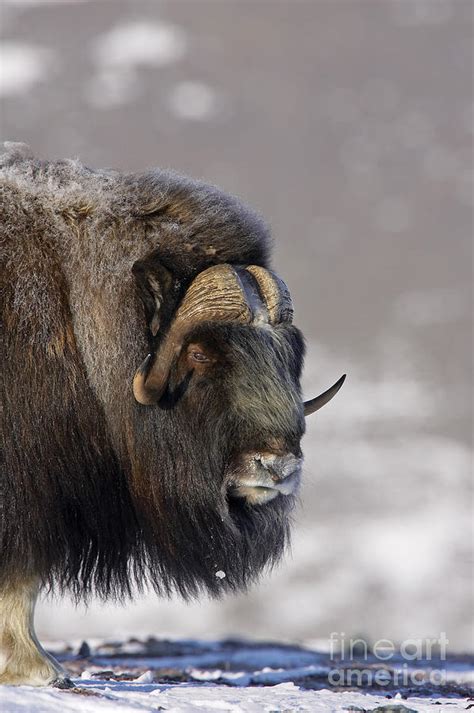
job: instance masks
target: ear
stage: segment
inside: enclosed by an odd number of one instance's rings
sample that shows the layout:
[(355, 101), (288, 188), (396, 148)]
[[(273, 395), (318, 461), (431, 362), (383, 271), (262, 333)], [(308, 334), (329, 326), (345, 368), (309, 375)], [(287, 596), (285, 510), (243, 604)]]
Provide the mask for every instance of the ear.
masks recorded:
[(138, 292), (143, 303), (147, 323), (152, 339), (156, 336), (160, 327), (174, 311), (178, 300), (178, 283), (170, 271), (162, 265), (156, 255), (153, 253), (135, 262), (132, 268), (132, 272), (135, 278)]

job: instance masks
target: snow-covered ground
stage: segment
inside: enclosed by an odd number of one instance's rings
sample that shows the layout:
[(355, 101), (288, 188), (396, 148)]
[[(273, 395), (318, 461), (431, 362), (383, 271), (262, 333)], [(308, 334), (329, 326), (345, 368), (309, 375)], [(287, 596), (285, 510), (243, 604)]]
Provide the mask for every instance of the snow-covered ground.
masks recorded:
[[(454, 656), (444, 660), (434, 657), (408, 663), (397, 654), (384, 661), (370, 653), (349, 658), (330, 654), (326, 644), (318, 647), (232, 640), (223, 641), (159, 640), (152, 637), (146, 640), (131, 639), (125, 642), (90, 641), (72, 645), (50, 644), (49, 648), (60, 658), (75, 684), (71, 690), (39, 689), (28, 687), (0, 687), (0, 710), (4, 713), (31, 711), (38, 713), (77, 711), (83, 713), (116, 709), (122, 711), (148, 711), (161, 710), (182, 713), (197, 711), (230, 711), (234, 713), (308, 711), (346, 711), (399, 713), (466, 710), (473, 702), (474, 661), (466, 656)], [(344, 680), (346, 685), (330, 685)]]
[(323, 713), (337, 711), (367, 711), (391, 713), (408, 713), (415, 710), (421, 713), (427, 713), (433, 710), (433, 705), (450, 706), (449, 711), (461, 711), (467, 709), (468, 701), (441, 698), (436, 700), (413, 698), (408, 701), (394, 703), (379, 696), (355, 692), (308, 691), (291, 682), (260, 688), (249, 687), (234, 689), (219, 685), (190, 684), (152, 685), (139, 683), (102, 685), (81, 685), (81, 689), (69, 691), (21, 689), (12, 689), (5, 692), (2, 710), (6, 713), (29, 710), (39, 713), (78, 711), (82, 713), (115, 710), (127, 712), (164, 710), (175, 713), (190, 713), (196, 711), (230, 711), (234, 713), (270, 713), (308, 711)]

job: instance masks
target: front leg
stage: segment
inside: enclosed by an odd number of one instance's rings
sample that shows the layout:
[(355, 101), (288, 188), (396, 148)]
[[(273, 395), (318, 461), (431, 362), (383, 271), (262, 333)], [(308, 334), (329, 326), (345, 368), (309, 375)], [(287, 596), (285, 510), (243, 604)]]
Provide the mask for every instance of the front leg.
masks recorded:
[(34, 611), (39, 589), (38, 582), (35, 578), (6, 585), (0, 590), (0, 684), (41, 686), (51, 684), (61, 687), (70, 687), (72, 684), (58, 662), (42, 648), (35, 634), (34, 627)]

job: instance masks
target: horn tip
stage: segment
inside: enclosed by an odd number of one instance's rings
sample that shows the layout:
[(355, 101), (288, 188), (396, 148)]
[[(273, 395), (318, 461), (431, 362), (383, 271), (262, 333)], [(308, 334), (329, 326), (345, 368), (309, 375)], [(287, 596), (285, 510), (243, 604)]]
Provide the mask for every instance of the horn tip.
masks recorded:
[(149, 364), (152, 357), (152, 353), (149, 353), (139, 367), (137, 371), (138, 374), (144, 375), (147, 373)]
[(151, 405), (153, 402), (147, 393), (145, 386), (145, 382), (149, 366), (152, 356), (150, 352), (138, 368), (133, 378), (132, 387), (134, 397), (137, 402), (143, 405)]
[(308, 401), (304, 402), (304, 413), (306, 417), (314, 413), (331, 400), (338, 392), (342, 386), (346, 378), (346, 374), (343, 374), (330, 388), (318, 396)]

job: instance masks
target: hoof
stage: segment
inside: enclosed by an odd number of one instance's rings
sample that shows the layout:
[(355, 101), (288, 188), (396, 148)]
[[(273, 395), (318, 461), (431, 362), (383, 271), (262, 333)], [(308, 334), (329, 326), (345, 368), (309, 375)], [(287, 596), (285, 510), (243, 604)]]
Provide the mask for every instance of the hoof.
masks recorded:
[(66, 677), (58, 677), (52, 681), (50, 685), (55, 688), (62, 689), (62, 690), (74, 688), (76, 686), (75, 685), (72, 681), (72, 680)]

